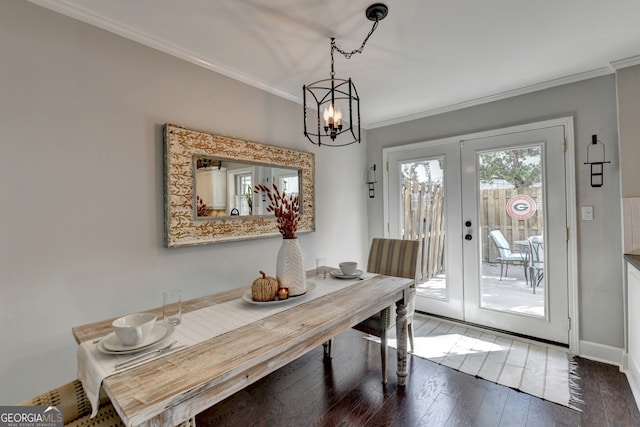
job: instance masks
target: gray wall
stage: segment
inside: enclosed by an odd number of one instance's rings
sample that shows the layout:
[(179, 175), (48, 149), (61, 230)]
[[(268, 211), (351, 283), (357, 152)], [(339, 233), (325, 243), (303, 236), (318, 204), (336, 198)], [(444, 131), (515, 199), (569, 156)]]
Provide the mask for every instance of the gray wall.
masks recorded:
[(276, 238), (175, 249), (163, 249), (162, 124), (168, 122), (316, 154), (316, 232), (299, 235), (308, 268), (314, 268), (316, 256), (324, 256), (331, 265), (348, 258), (363, 263), (368, 248), (365, 175), (366, 143), (338, 149), (317, 149), (303, 138), (301, 106), (27, 2), (4, 1), (0, 3), (0, 319), (0, 404), (12, 404), (76, 378), (76, 345), (71, 334), (71, 327), (160, 305), (162, 289), (180, 287), (187, 299), (251, 283), (261, 269), (275, 274), (275, 260), (281, 239)]
[(640, 156), (640, 114), (640, 66), (625, 68), (617, 71), (617, 80), (619, 115), (620, 143), (621, 180), (622, 190), (622, 197), (640, 197), (640, 167), (638, 167), (638, 160)]
[[(579, 308), (580, 312), (580, 340), (618, 348), (624, 347), (623, 323), (621, 217), (615, 79), (614, 75), (609, 75), (439, 115), (383, 128), (368, 130), (368, 162), (382, 164), (382, 148), (470, 133), (567, 116), (574, 116), (576, 159), (576, 183), (577, 205), (594, 205), (595, 220), (587, 222), (577, 222)], [(606, 144), (606, 154), (613, 162), (605, 167), (604, 186), (600, 188), (591, 188), (589, 167), (583, 164), (586, 160), (586, 149), (591, 140), (591, 134), (597, 134), (599, 139)], [(369, 232), (372, 236), (383, 235), (383, 197), (376, 197), (369, 205)]]

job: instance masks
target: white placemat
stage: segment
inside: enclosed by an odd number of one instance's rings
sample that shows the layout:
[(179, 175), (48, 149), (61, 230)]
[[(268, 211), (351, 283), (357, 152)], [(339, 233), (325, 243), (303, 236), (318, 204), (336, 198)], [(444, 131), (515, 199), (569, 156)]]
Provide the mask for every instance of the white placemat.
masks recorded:
[[(315, 283), (315, 288), (306, 296), (298, 300), (294, 298), (282, 304), (267, 304), (263, 306), (249, 303), (241, 298), (224, 303), (214, 305), (183, 314), (181, 324), (175, 327), (175, 331), (167, 340), (176, 341), (175, 346), (191, 346), (283, 311), (355, 284), (360, 279), (336, 279), (327, 274), (327, 279), (321, 280), (308, 280), (308, 283)], [(80, 343), (77, 353), (78, 363), (78, 377), (92, 406), (92, 418), (97, 413), (99, 402), (99, 394), (103, 379), (116, 372), (116, 363), (126, 360), (135, 355), (118, 355), (106, 354), (98, 350), (99, 340)], [(376, 275), (371, 273), (365, 273), (362, 277), (367, 279)], [(162, 357), (172, 352), (162, 353)], [(145, 363), (151, 360), (146, 360), (139, 363)], [(121, 369), (117, 372), (125, 371)]]

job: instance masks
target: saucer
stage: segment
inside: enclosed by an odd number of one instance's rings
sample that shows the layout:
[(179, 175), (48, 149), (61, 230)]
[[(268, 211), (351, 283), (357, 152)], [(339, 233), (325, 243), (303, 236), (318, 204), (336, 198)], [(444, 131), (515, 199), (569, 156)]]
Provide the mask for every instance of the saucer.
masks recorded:
[(172, 325), (161, 323), (156, 323), (149, 335), (143, 342), (132, 346), (126, 346), (118, 339), (114, 332), (111, 333), (102, 339), (99, 344), (98, 349), (103, 352), (111, 354), (125, 354), (140, 351), (160, 342), (171, 335), (175, 330)]
[(252, 298), (251, 291), (247, 291), (242, 297), (243, 300), (251, 304), (264, 306), (267, 305), (276, 305), (285, 304), (292, 301), (298, 301), (305, 298), (307, 296), (315, 289), (316, 285), (314, 282), (307, 282), (307, 292), (301, 295), (290, 297), (284, 300), (260, 301), (254, 301)]
[(352, 275), (344, 275), (340, 269), (336, 269), (336, 270), (331, 271), (331, 275), (337, 278), (342, 279), (352, 279), (360, 277), (363, 273), (362, 270), (356, 270), (356, 272)]

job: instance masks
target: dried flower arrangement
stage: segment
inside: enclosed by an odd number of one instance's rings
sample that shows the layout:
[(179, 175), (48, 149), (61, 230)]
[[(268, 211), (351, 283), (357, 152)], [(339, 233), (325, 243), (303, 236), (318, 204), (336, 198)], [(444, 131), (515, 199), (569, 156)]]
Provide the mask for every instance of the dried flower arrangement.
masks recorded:
[(280, 192), (275, 184), (273, 184), (273, 190), (265, 185), (260, 184), (255, 186), (254, 193), (265, 192), (269, 199), (270, 203), (267, 207), (267, 212), (272, 212), (276, 216), (278, 224), (278, 229), (284, 239), (292, 239), (296, 238), (296, 233), (300, 217), (300, 213), (299, 196), (287, 195), (284, 191)]
[(208, 216), (209, 212), (207, 207), (203, 199), (198, 196), (197, 197), (197, 216), (200, 217)]

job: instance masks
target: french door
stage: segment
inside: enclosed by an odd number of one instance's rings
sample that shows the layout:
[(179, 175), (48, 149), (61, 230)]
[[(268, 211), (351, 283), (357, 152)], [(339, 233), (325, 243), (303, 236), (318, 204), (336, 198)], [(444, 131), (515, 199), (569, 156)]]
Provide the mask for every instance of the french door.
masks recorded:
[(387, 152), (388, 182), (385, 202), (388, 237), (422, 240), (422, 248), (416, 308), (422, 311), (564, 344), (569, 344), (568, 236), (565, 170), (565, 125), (509, 128), (499, 132), (478, 134), (403, 147)]

